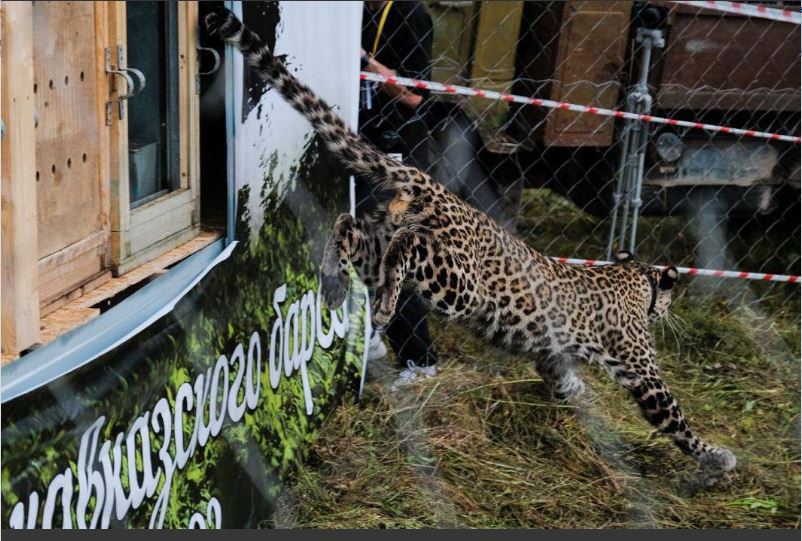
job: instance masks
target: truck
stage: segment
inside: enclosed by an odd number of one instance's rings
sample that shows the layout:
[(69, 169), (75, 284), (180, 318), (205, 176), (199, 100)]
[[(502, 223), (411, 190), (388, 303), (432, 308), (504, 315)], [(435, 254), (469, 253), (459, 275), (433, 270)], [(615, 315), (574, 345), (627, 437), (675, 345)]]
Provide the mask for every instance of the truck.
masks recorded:
[[(600, 108), (631, 110), (633, 92), (649, 102), (651, 115), (791, 135), (798, 134), (800, 113), (800, 25), (664, 1), (569, 0), (550, 2), (427, 2), (435, 23), (433, 79), (439, 81)], [(793, 143), (768, 141), (655, 124), (632, 126), (613, 118), (475, 98), (455, 98), (443, 95), (439, 98), (457, 108), (463, 126), (475, 128), (475, 133), (441, 142), (440, 149), (473, 144), (481, 168), (496, 194), (507, 199), (501, 206), (515, 209), (523, 187), (548, 187), (563, 195), (584, 210), (602, 218), (616, 211), (617, 180), (622, 176), (633, 151), (643, 153), (641, 215), (684, 215), (692, 210), (694, 191), (713, 190), (726, 201), (727, 214), (748, 216), (781, 210), (791, 201), (799, 202), (800, 176), (799, 148)], [(627, 128), (645, 130), (640, 148), (623, 149)], [(773, 1), (760, 3), (771, 8), (799, 9), (791, 2)], [(463, 179), (464, 186), (477, 185), (477, 180)]]

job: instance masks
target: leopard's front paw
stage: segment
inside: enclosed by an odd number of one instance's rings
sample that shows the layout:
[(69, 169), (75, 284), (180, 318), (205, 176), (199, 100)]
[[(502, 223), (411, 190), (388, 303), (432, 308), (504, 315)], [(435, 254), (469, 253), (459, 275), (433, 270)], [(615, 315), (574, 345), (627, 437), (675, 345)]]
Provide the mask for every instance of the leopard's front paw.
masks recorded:
[(391, 319), (393, 315), (393, 312), (387, 309), (386, 303), (382, 301), (382, 296), (378, 295), (371, 305), (371, 319), (373, 327), (378, 330), (384, 329)]
[(716, 484), (725, 484), (732, 480), (734, 476), (734, 471), (737, 464), (737, 460), (733, 453), (724, 447), (719, 448), (714, 448), (705, 455), (700, 461), (699, 468), (697, 471), (697, 482), (703, 487), (710, 487)]
[(341, 306), (345, 300), (348, 288), (348, 282), (346, 278), (340, 275), (331, 275), (321, 274), (321, 290), (323, 299), (326, 306), (329, 310), (334, 310)]

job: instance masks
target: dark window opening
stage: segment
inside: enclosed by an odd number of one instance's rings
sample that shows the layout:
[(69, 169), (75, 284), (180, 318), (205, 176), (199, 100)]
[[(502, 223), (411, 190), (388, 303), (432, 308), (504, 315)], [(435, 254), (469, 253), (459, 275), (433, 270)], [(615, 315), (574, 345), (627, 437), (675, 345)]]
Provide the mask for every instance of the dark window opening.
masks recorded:
[(142, 205), (180, 187), (178, 75), (178, 6), (176, 2), (141, 1), (128, 3), (126, 11), (127, 53), (127, 66), (140, 70), (145, 75), (146, 85), (143, 91), (127, 101), (128, 115), (130, 203), (132, 208)]
[[(209, 38), (202, 31), (199, 36), (200, 46), (215, 50), (219, 56), (220, 64), (217, 70), (207, 75), (200, 75), (200, 174), (201, 196), (201, 221), (204, 226), (225, 233), (227, 219), (227, 155), (224, 48), (218, 39)], [(214, 68), (214, 56), (208, 51), (200, 50), (199, 55), (199, 74), (207, 73)], [(199, 18), (200, 22), (215, 7), (222, 6), (224, 2), (199, 2)]]

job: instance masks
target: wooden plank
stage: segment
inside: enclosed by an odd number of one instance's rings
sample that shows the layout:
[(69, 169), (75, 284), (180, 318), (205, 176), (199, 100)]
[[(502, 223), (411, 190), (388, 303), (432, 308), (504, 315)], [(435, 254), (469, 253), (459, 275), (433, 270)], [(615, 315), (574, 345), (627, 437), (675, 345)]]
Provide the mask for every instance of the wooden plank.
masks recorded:
[(177, 247), (139, 266), (128, 273), (114, 278), (109, 282), (76, 300), (75, 304), (80, 306), (89, 307), (115, 295), (123, 290), (140, 282), (155, 274), (160, 273), (171, 266), (212, 243), (221, 236), (219, 232), (208, 230), (203, 230), (190, 239), (183, 242)]
[(68, 304), (55, 310), (43, 318), (41, 335), (43, 344), (49, 342), (56, 338), (63, 333), (62, 329), (72, 329), (84, 324), (100, 315), (100, 310), (96, 308), (89, 308), (81, 306), (74, 306)]
[(66, 295), (57, 298), (48, 304), (44, 305), (40, 308), (42, 320), (40, 327), (40, 343), (47, 343), (49, 340), (48, 336), (43, 332), (45, 318), (50, 314), (59, 310), (63, 307), (68, 306), (80, 298), (87, 292), (100, 286), (108, 282), (114, 277), (110, 270), (104, 270), (89, 279), (87, 283), (79, 286)]
[(37, 223), (35, 164), (34, 110), (35, 104), (31, 66), (33, 62), (33, 10), (30, 2), (4, 2), (0, 9), (2, 23), (2, 109), (6, 132), (2, 139), (2, 243), (2, 277), (0, 286), (2, 301), (2, 352), (13, 355), (37, 342), (39, 334), (38, 278), (37, 263), (38, 231), (31, 225)]
[(105, 246), (105, 232), (101, 230), (57, 252), (39, 260), (38, 265), (39, 274), (43, 274), (52, 270), (59, 266), (66, 264), (72, 259), (80, 256), (86, 252), (91, 251), (96, 254), (98, 253), (97, 247)]
[(83, 284), (96, 282), (105, 265), (109, 234), (107, 219), (108, 176), (102, 174), (104, 166), (102, 153), (108, 134), (99, 102), (105, 102), (105, 91), (100, 91), (103, 68), (102, 51), (98, 53), (97, 18), (96, 10), (101, 4), (74, 2), (39, 2), (33, 5), (34, 25), (39, 29), (34, 40), (34, 90), (40, 120), (36, 130), (39, 233), (40, 311), (51, 305), (55, 299), (76, 294), (78, 287), (83, 291)]
[(176, 233), (193, 226), (192, 219), (194, 207), (192, 201), (167, 213), (161, 215), (146, 223), (141, 226), (131, 230), (128, 237), (130, 245), (130, 254), (134, 254), (147, 248), (150, 244), (154, 244)]
[(171, 250), (185, 243), (190, 241), (199, 234), (199, 228), (195, 227), (191, 227), (182, 230), (156, 243), (149, 245), (145, 249), (135, 253), (122, 264), (115, 276), (122, 277), (128, 273), (139, 270), (140, 267), (149, 263), (163, 256)]
[(95, 64), (97, 73), (95, 94), (97, 131), (101, 136), (98, 143), (97, 175), (99, 183), (100, 203), (100, 226), (105, 235), (103, 257), (103, 268), (110, 266), (111, 258), (111, 247), (110, 243), (111, 231), (111, 198), (110, 143), (110, 128), (106, 125), (105, 116), (106, 102), (109, 95), (108, 83), (105, 73), (105, 60), (104, 49), (108, 43), (108, 7), (107, 2), (95, 2), (95, 15), (94, 19), (95, 31)]
[(44, 320), (49, 314), (77, 301), (94, 290), (109, 282), (113, 277), (111, 270), (105, 270), (100, 272), (65, 295), (56, 298), (47, 304), (40, 307), (42, 319), (42, 325), (40, 325), (40, 342), (45, 343), (49, 340), (48, 336), (44, 333)]
[(188, 30), (186, 22), (186, 5), (178, 5), (177, 21), (178, 33), (177, 39), (178, 65), (178, 80), (179, 140), (179, 158), (180, 182), (181, 188), (189, 188), (188, 159), (188, 122), (189, 94), (187, 86), (189, 52), (186, 46), (188, 35)]
[[(42, 317), (41, 323), (40, 342), (46, 343), (100, 315), (100, 311), (95, 306), (99, 303), (116, 295), (154, 276), (166, 272), (169, 267), (181, 261), (220, 238), (220, 232), (206, 229), (177, 247), (146, 263), (140, 265), (126, 274), (109, 279), (104, 275), (98, 279), (106, 281), (100, 285), (91, 283), (85, 286), (90, 289), (72, 301), (66, 298), (59, 299), (47, 307), (49, 314)], [(13, 361), (18, 355), (3, 353), (2, 364)]]
[(130, 217), (130, 228), (132, 230), (178, 208), (193, 202), (194, 193), (187, 189), (171, 192), (151, 202), (131, 210)]
[(62, 307), (42, 319), (42, 341), (47, 342), (99, 315), (99, 311), (94, 306), (155, 275), (165, 272), (167, 268), (184, 259), (215, 241), (220, 237), (219, 233), (212, 231), (203, 231), (192, 239), (148, 262), (140, 265), (126, 274), (114, 278), (95, 288), (73, 301), (67, 303)]
[[(110, 129), (109, 158), (108, 164), (111, 184), (110, 191), (111, 195), (110, 214), (111, 228), (113, 232), (128, 231), (130, 214), (130, 199), (128, 151), (128, 126), (127, 119), (119, 120), (118, 110), (115, 108)], [(115, 50), (118, 43), (126, 45), (126, 2), (107, 2), (107, 32), (106, 39), (107, 47)], [(118, 97), (121, 93), (125, 93), (125, 85), (115, 76), (107, 76), (107, 95), (110, 99)], [(123, 244), (118, 233), (112, 233), (112, 263), (116, 265), (125, 257), (120, 250)], [(113, 64), (116, 68), (116, 55), (112, 54)]]
[(85, 283), (96, 277), (102, 270), (99, 251), (96, 247), (93, 251), (85, 252), (61, 265), (55, 267), (40, 275), (39, 295), (41, 308), (48, 305), (58, 298), (68, 295)]
[(200, 205), (201, 199), (200, 170), (200, 96), (196, 92), (195, 77), (199, 69), (199, 63), (198, 52), (195, 47), (197, 40), (197, 34), (199, 30), (198, 17), (198, 5), (196, 1), (182, 3), (186, 11), (186, 18), (183, 24), (187, 25), (187, 36), (185, 42), (187, 50), (187, 69), (185, 75), (186, 90), (188, 94), (187, 123), (188, 128), (187, 143), (187, 169), (189, 177), (189, 187), (194, 195), (194, 204), (193, 224), (197, 226), (200, 222)]
[(97, 71), (94, 32), (94, 4), (87, 2), (36, 2), (33, 7), (34, 27), (34, 90), (39, 118), (36, 134), (37, 151), (36, 156), (38, 185), (39, 253), (40, 258), (50, 255), (101, 230), (100, 216), (101, 208), (98, 173), (99, 139), (97, 113)]

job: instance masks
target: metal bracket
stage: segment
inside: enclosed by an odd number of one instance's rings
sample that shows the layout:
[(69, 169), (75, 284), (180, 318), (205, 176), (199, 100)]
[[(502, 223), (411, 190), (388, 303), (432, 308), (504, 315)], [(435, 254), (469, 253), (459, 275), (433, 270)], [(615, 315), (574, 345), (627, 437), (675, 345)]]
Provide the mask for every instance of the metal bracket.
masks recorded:
[(201, 76), (214, 74), (221, 67), (221, 59), (219, 54), (215, 49), (201, 46), (199, 35), (196, 35), (196, 42), (195, 47), (198, 52), (206, 51), (212, 54), (214, 59), (214, 65), (210, 70), (196, 73), (195, 78), (195, 93), (199, 95), (201, 91), (200, 78)]
[(664, 48), (665, 44), (664, 38), (662, 30), (645, 28), (642, 27), (637, 29), (636, 40), (639, 43), (650, 42), (650, 46), (656, 48)]
[[(146, 79), (143, 73), (139, 69), (123, 67), (124, 61), (124, 54), (122, 44), (117, 44), (117, 70), (111, 63), (111, 51), (108, 47), (104, 49), (105, 69), (106, 73), (108, 73), (120, 76), (126, 81), (126, 93), (121, 95), (118, 91), (118, 98), (107, 101), (106, 106), (106, 125), (110, 126), (112, 122), (113, 108), (115, 103), (118, 104), (119, 118), (122, 121), (125, 117), (125, 110), (124, 101), (141, 93), (144, 89), (146, 85)], [(139, 83), (139, 88), (135, 85), (134, 80), (129, 73), (134, 75)]]
[[(620, 249), (624, 249), (629, 236), (629, 251), (635, 253), (639, 215), (643, 203), (641, 198), (645, 159), (649, 131), (645, 122), (637, 120), (626, 120), (621, 135), (621, 151), (611, 214), (611, 222), (606, 253), (608, 260), (612, 257), (614, 245), (617, 237)], [(640, 76), (636, 85), (630, 89), (626, 99), (626, 108), (628, 112), (647, 115), (651, 112), (653, 99), (649, 92), (648, 77), (651, 64), (653, 48), (663, 48), (665, 44), (662, 31), (658, 29), (638, 28), (636, 42), (641, 44)], [(616, 232), (620, 213), (620, 230)]]

